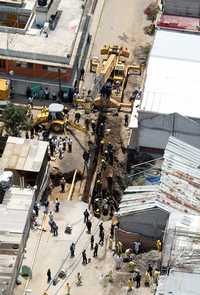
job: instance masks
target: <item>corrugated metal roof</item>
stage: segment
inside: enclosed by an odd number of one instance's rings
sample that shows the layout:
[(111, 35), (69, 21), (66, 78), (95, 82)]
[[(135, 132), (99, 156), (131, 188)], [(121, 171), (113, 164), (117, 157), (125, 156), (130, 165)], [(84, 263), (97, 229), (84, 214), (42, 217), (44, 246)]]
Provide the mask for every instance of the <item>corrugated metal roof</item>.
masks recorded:
[(162, 168), (161, 177), (161, 183), (160, 188), (161, 192), (165, 194), (169, 198), (174, 200), (179, 203), (183, 204), (186, 208), (191, 209), (199, 213), (200, 211), (200, 168), (200, 150), (185, 143), (173, 137), (170, 137), (164, 153), (164, 160)]
[(34, 140), (14, 137), (9, 137), (7, 141), (6, 146), (3, 153), (0, 164), (1, 168), (6, 169), (26, 171), (35, 172), (39, 172), (46, 152), (48, 147), (48, 143), (43, 141)]
[[(30, 218), (29, 214), (32, 204), (33, 206), (35, 192), (34, 189), (28, 189), (26, 188), (22, 189), (18, 187), (11, 187), (6, 193), (2, 204), (0, 204), (0, 262), (0, 289), (5, 288), (9, 288), (10, 283), (15, 279), (16, 264), (19, 259), (18, 255), (21, 255), (21, 249), (19, 252), (19, 249), (24, 238), (25, 229), (27, 222), (28, 218)], [(18, 245), (18, 249), (13, 249), (11, 245)], [(7, 255), (4, 253), (11, 253)]]
[(156, 291), (156, 295), (170, 295), (168, 294), (175, 295), (200, 295), (199, 280), (200, 282), (200, 274), (194, 273), (190, 273), (179, 271), (170, 270), (169, 276), (162, 276), (160, 277), (158, 286)]

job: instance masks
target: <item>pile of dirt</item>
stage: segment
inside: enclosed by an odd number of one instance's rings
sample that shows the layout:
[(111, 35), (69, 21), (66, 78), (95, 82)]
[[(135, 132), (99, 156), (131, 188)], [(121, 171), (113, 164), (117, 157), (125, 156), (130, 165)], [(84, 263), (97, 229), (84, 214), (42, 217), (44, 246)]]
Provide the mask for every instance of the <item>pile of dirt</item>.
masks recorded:
[(121, 129), (122, 123), (123, 125), (122, 118), (119, 116), (107, 116), (107, 128), (111, 130), (111, 131), (108, 138), (112, 145), (113, 145), (114, 153), (114, 162), (113, 169), (114, 173), (113, 178), (113, 193), (115, 197), (115, 199), (119, 202), (124, 191), (127, 186), (126, 164), (126, 149), (123, 140), (121, 136)]
[[(63, 173), (58, 167), (51, 167), (50, 170), (50, 178), (52, 182), (53, 186), (59, 186), (61, 178), (64, 177), (67, 183), (71, 183), (72, 181), (75, 170), (72, 170), (67, 173)], [(82, 179), (83, 175), (82, 175), (81, 171), (77, 171), (76, 180), (77, 181)]]

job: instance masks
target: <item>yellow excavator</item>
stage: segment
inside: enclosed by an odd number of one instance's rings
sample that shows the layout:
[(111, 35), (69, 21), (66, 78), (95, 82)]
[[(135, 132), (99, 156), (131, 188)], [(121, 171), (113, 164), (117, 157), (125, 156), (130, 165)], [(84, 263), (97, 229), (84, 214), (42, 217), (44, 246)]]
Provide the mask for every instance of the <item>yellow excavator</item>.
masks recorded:
[(69, 120), (65, 114), (66, 110), (63, 104), (55, 103), (51, 103), (47, 109), (47, 107), (43, 107), (39, 113), (37, 115), (34, 121), (34, 126), (42, 125), (43, 126), (48, 129), (50, 128), (53, 131), (57, 133), (58, 132), (63, 132), (69, 127), (74, 128), (80, 131), (85, 133), (87, 132), (85, 127), (81, 126), (80, 124), (76, 124)]
[[(130, 68), (137, 67), (135, 66), (131, 66), (126, 64), (126, 59), (130, 56), (129, 52), (127, 48), (120, 47), (116, 45), (114, 46), (107, 46), (105, 45), (100, 52), (103, 57), (102, 63), (97, 57), (92, 58), (90, 62), (90, 71), (96, 73), (95, 82), (95, 87), (97, 90), (97, 94), (102, 88), (110, 85), (111, 90), (111, 94), (109, 100), (104, 100), (99, 96), (97, 95), (94, 103), (96, 107), (103, 105), (107, 107), (115, 107), (119, 108), (123, 106), (126, 107), (130, 107), (133, 105), (130, 103), (123, 103), (124, 90), (126, 86), (127, 78), (128, 73)], [(138, 68), (139, 71), (139, 65)]]
[(4, 101), (9, 100), (10, 96), (10, 81), (6, 79), (0, 79), (0, 101)]

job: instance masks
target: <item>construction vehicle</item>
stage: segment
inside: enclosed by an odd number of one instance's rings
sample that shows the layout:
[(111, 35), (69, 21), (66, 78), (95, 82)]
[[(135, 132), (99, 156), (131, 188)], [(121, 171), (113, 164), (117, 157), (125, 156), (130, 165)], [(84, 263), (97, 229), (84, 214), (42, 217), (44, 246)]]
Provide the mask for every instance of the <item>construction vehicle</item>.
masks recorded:
[(10, 96), (10, 81), (6, 79), (0, 79), (0, 100), (2, 101), (9, 100)]
[(63, 132), (69, 127), (71, 127), (83, 132), (86, 133), (86, 128), (78, 124), (73, 123), (72, 121), (68, 119), (65, 115), (66, 110), (63, 104), (55, 103), (51, 103), (48, 108), (44, 106), (38, 114), (34, 122), (34, 126), (36, 126), (40, 125), (55, 132)]
[(102, 100), (102, 97), (96, 97), (95, 102), (95, 106), (101, 106), (103, 102), (105, 107), (115, 107), (119, 108), (123, 106), (127, 107), (131, 107), (133, 105), (129, 103), (123, 103), (124, 90), (126, 86), (127, 79), (129, 68), (133, 69), (133, 66), (126, 65), (126, 60), (129, 56), (129, 52), (127, 48), (120, 47), (116, 45), (114, 46), (104, 46), (101, 50), (101, 55), (103, 55), (103, 59), (102, 63), (97, 57), (91, 59), (90, 66), (90, 71), (96, 73), (95, 84), (96, 95), (100, 92), (103, 87), (108, 87), (112, 88), (111, 93), (109, 100)]

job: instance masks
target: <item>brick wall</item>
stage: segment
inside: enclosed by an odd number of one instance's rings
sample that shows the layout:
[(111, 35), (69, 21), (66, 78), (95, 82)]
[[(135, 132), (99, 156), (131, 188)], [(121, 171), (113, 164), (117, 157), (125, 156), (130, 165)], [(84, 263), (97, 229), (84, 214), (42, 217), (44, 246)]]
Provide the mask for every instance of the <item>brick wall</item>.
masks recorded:
[[(20, 76), (30, 78), (39, 78), (56, 81), (59, 81), (58, 68), (50, 67), (46, 68), (47, 66), (39, 64), (28, 63), (24, 63), (25, 67), (24, 68), (23, 63), (21, 64), (17, 62), (8, 60), (6, 60), (5, 65), (1, 62), (0, 63), (0, 71), (2, 72), (9, 73), (10, 70), (14, 71), (15, 76)], [(67, 82), (71, 80), (72, 73), (72, 69), (70, 68), (66, 68), (68, 69), (61, 69), (60, 77), (62, 81)], [(53, 70), (50, 69), (52, 68)]]

